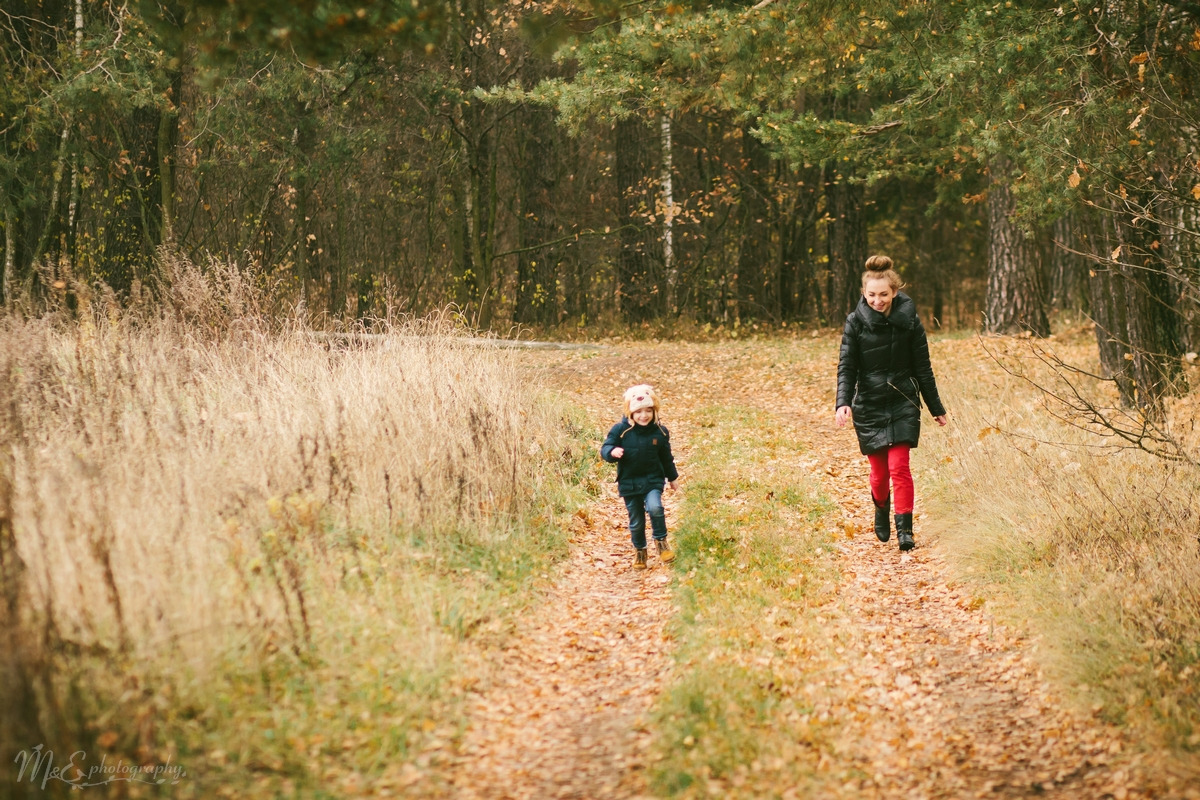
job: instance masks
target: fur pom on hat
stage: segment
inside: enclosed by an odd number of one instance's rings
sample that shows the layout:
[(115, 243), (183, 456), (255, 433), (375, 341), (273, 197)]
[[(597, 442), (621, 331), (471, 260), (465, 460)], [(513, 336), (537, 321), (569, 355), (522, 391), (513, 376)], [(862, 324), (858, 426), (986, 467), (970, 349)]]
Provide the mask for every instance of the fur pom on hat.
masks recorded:
[(657, 419), (659, 408), (659, 401), (652, 386), (645, 384), (629, 387), (624, 394), (625, 415), (631, 418), (633, 413), (639, 409), (652, 408)]

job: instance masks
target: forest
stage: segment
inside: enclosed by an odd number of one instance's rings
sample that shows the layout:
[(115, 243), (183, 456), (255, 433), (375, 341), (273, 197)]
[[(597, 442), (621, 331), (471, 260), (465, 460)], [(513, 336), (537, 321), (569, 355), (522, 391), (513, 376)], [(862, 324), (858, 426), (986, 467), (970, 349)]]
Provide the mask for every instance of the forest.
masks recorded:
[(1057, 311), (1083, 312), (1095, 321), (1100, 352), (1126, 403), (1150, 407), (1177, 389), (1179, 355), (1196, 349), (1197, 125), (1198, 7), (1190, 2), (1040, 2), (730, 3), (410, 2), (105, 2), (17, 0), (0, 17), (4, 90), (1, 109), (5, 304), (29, 303), (78, 282), (103, 283), (120, 303), (156, 289), (162, 252), (236, 264), (270, 286), (279, 304), (338, 321), (425, 314), (452, 303), (478, 328), (574, 329), (682, 319), (704, 325), (836, 323), (855, 299), (859, 268), (872, 251), (893, 254), (922, 312), (939, 325), (1045, 336)]
[[(410, 798), (1009, 797), (1200, 798), (1200, 572), (1196, 560), (1200, 450), (1200, 4), (1186, 0), (838, 0), (4, 0), (0, 23), (0, 795), (9, 796)], [(862, 265), (874, 253), (892, 257), (925, 326), (949, 425), (929, 421), (914, 457), (916, 549), (899, 551), (869, 530), (868, 468), (851, 431), (833, 425), (841, 323), (860, 298)], [(682, 477), (663, 500), (676, 559), (631, 563), (625, 511), (599, 447), (629, 385), (660, 391)]]

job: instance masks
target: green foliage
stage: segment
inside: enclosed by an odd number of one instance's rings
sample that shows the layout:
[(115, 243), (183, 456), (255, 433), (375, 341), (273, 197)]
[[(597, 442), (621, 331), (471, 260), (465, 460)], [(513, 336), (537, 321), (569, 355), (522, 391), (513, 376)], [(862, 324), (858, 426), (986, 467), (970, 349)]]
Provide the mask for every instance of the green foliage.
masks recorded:
[(432, 49), (442, 42), (443, 24), (449, 4), (432, 0), (360, 0), (354, 3), (335, 0), (236, 0), (179, 0), (172, 2), (157, 0), (138, 0), (139, 14), (161, 27), (172, 29), (183, 28), (215, 65), (227, 63), (242, 53), (263, 48), (276, 52), (292, 52), (313, 63), (332, 60), (357, 48), (391, 45), (407, 48)]
[[(70, 262), (77, 275), (104, 280), (123, 296), (153, 277), (152, 253), (163, 244), (260, 264), (292, 302), (332, 315), (418, 313), (454, 300), (480, 325), (521, 318), (518, 305), (537, 305), (539, 323), (600, 318), (614, 311), (629, 228), (637, 227), (651, 272), (668, 272), (662, 252), (661, 142), (639, 135), (636, 186), (613, 186), (616, 122), (674, 123), (674, 238), (682, 311), (702, 321), (814, 319), (825, 314), (823, 288), (840, 265), (825, 233), (838, 223), (820, 190), (864, 184), (863, 218), (885, 245), (915, 258), (938, 285), (975, 278), (984, 230), (977, 225), (993, 158), (1012, 165), (1012, 191), (1027, 230), (1090, 208), (1162, 226), (1194, 212), (1197, 44), (1195, 19), (1180, 5), (888, 0), (883, 3), (648, 3), (542, 7), (474, 3), (314, 0), (307, 2), (141, 2), (112, 9), (85, 3), (79, 31), (70, 5), (46, 6), (22, 0), (0, 24), (1, 201), (14, 289), (37, 292), (46, 263)], [(922, 217), (953, 220), (962, 247), (918, 240)], [(1187, 276), (1190, 258), (1178, 242), (1150, 256)], [(529, 106), (551, 107), (576, 140), (569, 143)], [(531, 152), (545, 171), (537, 192), (528, 181)], [(558, 275), (521, 273), (535, 261)]]
[[(798, 7), (641, 7), (606, 33), (592, 34), (560, 52), (579, 67), (575, 78), (543, 85), (532, 96), (555, 105), (571, 127), (579, 129), (587, 119), (705, 107), (757, 122), (755, 133), (795, 164), (831, 160), (865, 164), (870, 182), (892, 176), (934, 178), (942, 200), (952, 202), (977, 189), (977, 176), (991, 158), (1001, 154), (1020, 166), (1014, 193), (1031, 223), (1052, 218), (1080, 201), (1090, 179), (1108, 190), (1119, 180), (1148, 184), (1161, 163), (1178, 202), (1187, 203), (1192, 184), (1181, 179), (1192, 166), (1170, 168), (1192, 147), (1185, 131), (1195, 128), (1194, 90), (1197, 56), (1195, 20), (1177, 6), (1124, 4), (1101, 8), (1081, 3), (967, 3), (960, 0), (902, 1), (879, 4), (802, 4)], [(1083, 180), (1066, 182), (1078, 164)]]

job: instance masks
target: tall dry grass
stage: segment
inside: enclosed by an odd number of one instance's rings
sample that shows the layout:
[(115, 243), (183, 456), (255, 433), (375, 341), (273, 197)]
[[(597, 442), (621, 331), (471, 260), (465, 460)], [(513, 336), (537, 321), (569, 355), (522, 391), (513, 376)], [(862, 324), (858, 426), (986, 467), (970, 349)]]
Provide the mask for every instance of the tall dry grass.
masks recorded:
[[(1137, 726), (1150, 746), (1170, 748), (1181, 763), (1194, 765), (1200, 746), (1200, 475), (1194, 461), (1159, 458), (1088, 423), (1051, 398), (1079, 395), (1097, 408), (1121, 417), (1114, 394), (1106, 383), (1052, 368), (1057, 358), (1099, 374), (1089, 330), (1050, 344), (1051, 357), (1029, 340), (978, 340), (961, 359), (950, 346), (936, 348), (935, 357), (953, 424), (941, 435), (928, 437), (927, 475), (917, 481), (930, 497), (929, 523), (963, 570), (1000, 614), (1032, 621), (1043, 661), (1082, 705), (1101, 707), (1110, 718)], [(1200, 405), (1196, 392), (1176, 402), (1164, 428), (1181, 446), (1156, 449), (1194, 458), (1189, 420)], [(1138, 427), (1137, 413), (1124, 417), (1122, 424)]]
[[(264, 316), (263, 288), (228, 266), (173, 262), (153, 307), (124, 313), (88, 287), (67, 285), (58, 307), (38, 317), (9, 315), (0, 325), (0, 563), (5, 601), (1, 754), (11, 774), (14, 753), (43, 743), (64, 753), (83, 749), (95, 763), (105, 752), (146, 763), (191, 760), (190, 791), (201, 797), (212, 786), (236, 787), (250, 769), (261, 769), (287, 786), (325, 779), (317, 763), (360, 779), (389, 758), (399, 764), (416, 740), (439, 724), (438, 687), (454, 672), (455, 644), (483, 620), (520, 601), (513, 589), (566, 547), (551, 521), (559, 504), (568, 504), (586, 458), (563, 432), (564, 420), (503, 352), (469, 339), (447, 322), (378, 325), (372, 336), (330, 336)], [(346, 738), (370, 729), (364, 753), (343, 757)], [(321, 695), (312, 680), (331, 681), (347, 694)], [(304, 741), (284, 744), (283, 729)]]

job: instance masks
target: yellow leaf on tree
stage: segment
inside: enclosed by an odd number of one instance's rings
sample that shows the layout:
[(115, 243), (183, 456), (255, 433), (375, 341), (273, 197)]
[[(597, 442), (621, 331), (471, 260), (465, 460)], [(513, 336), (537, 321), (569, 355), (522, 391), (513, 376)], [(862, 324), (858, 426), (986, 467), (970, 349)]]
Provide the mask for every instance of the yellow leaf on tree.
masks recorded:
[(1070, 188), (1074, 188), (1078, 187), (1081, 181), (1081, 177), (1078, 170), (1073, 170), (1071, 174), (1068, 177), (1067, 181)]
[(1194, 199), (1200, 200), (1200, 184), (1196, 184), (1192, 189), (1191, 193)]

